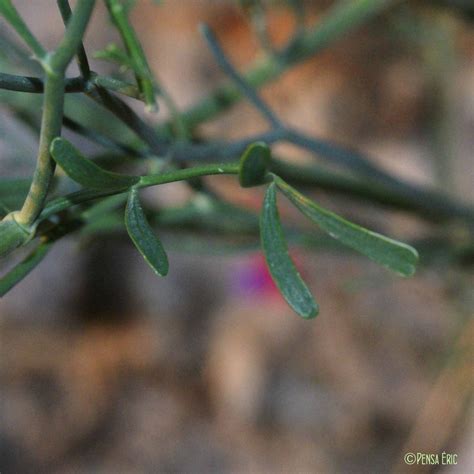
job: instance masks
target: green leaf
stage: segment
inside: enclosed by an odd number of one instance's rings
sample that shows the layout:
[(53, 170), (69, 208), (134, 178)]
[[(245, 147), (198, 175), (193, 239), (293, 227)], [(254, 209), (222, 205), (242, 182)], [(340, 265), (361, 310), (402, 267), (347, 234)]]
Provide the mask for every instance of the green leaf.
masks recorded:
[(248, 147), (242, 156), (240, 160), (239, 180), (242, 187), (251, 187), (260, 185), (264, 183), (265, 177), (269, 164), (271, 156), (270, 148), (263, 142), (255, 142)]
[(275, 283), (279, 289), (284, 298), (297, 314), (307, 319), (315, 317), (320, 310), (311, 293), (298, 272), (289, 255), (287, 245), (283, 235), (276, 203), (276, 188), (274, 183), (271, 183), (266, 192), (264, 200), (260, 223), (261, 239), (262, 244), (269, 270)]
[(47, 254), (52, 246), (52, 242), (45, 242), (40, 244), (22, 261), (18, 264), (0, 279), (0, 297), (2, 297), (29, 274), (44, 258)]
[(364, 228), (346, 220), (335, 214), (319, 206), (298, 192), (279, 177), (275, 176), (275, 182), (278, 187), (293, 204), (306, 216), (317, 224), (330, 235), (344, 244), (365, 255), (374, 261), (390, 269), (403, 276), (412, 276), (415, 272), (418, 259), (418, 252), (410, 246)]
[(125, 189), (131, 187), (139, 181), (139, 177), (124, 175), (107, 171), (101, 168), (91, 161), (87, 159), (68, 141), (62, 138), (58, 137), (53, 140), (51, 147), (51, 154), (53, 158), (63, 169), (68, 176), (75, 181), (85, 187), (96, 189)]
[(27, 243), (33, 237), (34, 233), (17, 223), (17, 222), (14, 218), (14, 213), (9, 213), (0, 223), (0, 257), (3, 257), (7, 255), (17, 248)]
[(135, 188), (132, 188), (129, 195), (125, 215), (125, 222), (128, 234), (139, 251), (155, 273), (162, 276), (166, 276), (168, 272), (169, 268), (168, 258), (162, 245), (154, 233), (146, 219), (139, 201), (138, 192)]

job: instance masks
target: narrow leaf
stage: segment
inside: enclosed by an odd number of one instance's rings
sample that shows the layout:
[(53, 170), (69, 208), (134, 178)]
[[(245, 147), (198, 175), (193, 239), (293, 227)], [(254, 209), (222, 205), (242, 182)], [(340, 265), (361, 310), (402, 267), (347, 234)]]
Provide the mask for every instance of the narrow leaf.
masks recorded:
[(275, 283), (283, 296), (290, 306), (301, 316), (308, 319), (314, 317), (318, 314), (319, 310), (318, 306), (306, 285), (299, 274), (289, 255), (287, 245), (283, 235), (276, 203), (276, 188), (274, 183), (271, 183), (267, 190), (264, 200), (260, 223), (261, 239), (262, 244), (269, 270)]
[(42, 261), (49, 251), (52, 244), (51, 242), (45, 242), (36, 247), (25, 259), (18, 264), (0, 279), (0, 297), (2, 297), (21, 281)]
[(346, 220), (335, 214), (319, 206), (301, 194), (281, 179), (275, 176), (275, 181), (278, 187), (293, 204), (306, 216), (317, 224), (330, 235), (344, 244), (365, 255), (376, 262), (406, 277), (413, 275), (416, 269), (418, 254), (416, 250), (410, 246), (364, 228)]
[(156, 274), (163, 276), (167, 275), (169, 268), (168, 258), (162, 245), (147, 221), (138, 198), (138, 193), (136, 189), (132, 188), (129, 195), (125, 215), (125, 224), (129, 235), (136, 247)]
[(129, 188), (138, 182), (139, 177), (131, 176), (110, 172), (103, 169), (84, 157), (70, 142), (59, 137), (54, 139), (51, 145), (51, 154), (53, 158), (63, 169), (68, 176), (75, 181), (85, 187), (96, 189), (105, 189), (110, 188), (114, 189)]
[(255, 142), (248, 147), (242, 156), (240, 160), (239, 180), (242, 187), (248, 187), (257, 186), (263, 184), (264, 180), (269, 164), (271, 156), (270, 148), (263, 142)]

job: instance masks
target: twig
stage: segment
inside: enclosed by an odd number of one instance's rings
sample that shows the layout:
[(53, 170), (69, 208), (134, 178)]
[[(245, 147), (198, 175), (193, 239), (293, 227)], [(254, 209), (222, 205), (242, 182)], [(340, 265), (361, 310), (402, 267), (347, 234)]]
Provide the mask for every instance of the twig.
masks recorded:
[[(33, 93), (44, 93), (44, 82), (41, 78), (35, 77), (14, 75), (0, 72), (0, 89), (20, 92)], [(64, 93), (80, 92), (84, 92), (87, 86), (83, 77), (76, 77), (64, 80)]]
[[(87, 80), (90, 76), (91, 72), (88, 59), (85, 50), (82, 40), (77, 51), (77, 60), (80, 71), (82, 76)], [(71, 16), (71, 9), (68, 0), (57, 0), (57, 4), (64, 22), (66, 26)]]
[(18, 13), (16, 9), (13, 5), (10, 0), (0, 0), (0, 12), (15, 30), (17, 33), (30, 48), (33, 52), (37, 60), (41, 62), (46, 58), (46, 51), (36, 38)]
[[(246, 81), (253, 87), (259, 87), (279, 77), (289, 66), (302, 62), (370, 20), (402, 0), (355, 0), (348, 2), (337, 2), (318, 23), (318, 24), (301, 36), (300, 40), (289, 45), (276, 55), (266, 57), (262, 60), (257, 60), (244, 76)], [(229, 108), (240, 99), (241, 93), (236, 85), (225, 83), (182, 115), (188, 127), (191, 131), (195, 126), (212, 118)]]
[(242, 76), (238, 72), (227, 58), (215, 35), (209, 27), (203, 23), (200, 27), (202, 33), (207, 42), (210, 49), (213, 54), (216, 61), (221, 68), (231, 79), (236, 85), (240, 91), (259, 111), (266, 119), (273, 128), (282, 128), (282, 124), (278, 118), (262, 99), (259, 96), (253, 87), (248, 83), (246, 79)]
[(37, 163), (30, 189), (22, 208), (17, 217), (18, 222), (27, 227), (32, 226), (42, 209), (47, 196), (51, 180), (55, 169), (54, 164), (50, 157), (49, 148), (53, 139), (60, 134), (62, 121), (64, 94), (64, 75), (67, 66), (76, 52), (86, 28), (95, 3), (95, 0), (79, 0), (74, 13), (69, 22), (64, 36), (55, 52), (46, 56), (42, 63), (45, 70), (45, 76), (44, 109), (42, 119), (40, 140)]
[(106, 0), (106, 5), (108, 9), (109, 13), (119, 32), (130, 57), (140, 90), (143, 95), (148, 108), (152, 111), (157, 111), (157, 105), (155, 95), (155, 88), (154, 79), (142, 48), (135, 31), (129, 21), (127, 8), (121, 0)]

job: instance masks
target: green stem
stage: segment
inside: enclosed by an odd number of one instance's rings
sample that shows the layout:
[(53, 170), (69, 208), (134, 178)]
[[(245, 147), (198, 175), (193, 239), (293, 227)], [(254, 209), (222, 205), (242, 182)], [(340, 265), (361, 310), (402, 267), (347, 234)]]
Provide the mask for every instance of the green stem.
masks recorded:
[(470, 224), (474, 223), (474, 209), (464, 204), (454, 200), (433, 190), (425, 189), (418, 189), (416, 195), (409, 193), (404, 189), (397, 189), (385, 183), (374, 181), (367, 181), (354, 177), (332, 172), (317, 166), (297, 165), (272, 158), (270, 168), (273, 172), (291, 183), (312, 188), (317, 188), (369, 202), (376, 203), (395, 209), (404, 210), (416, 214), (423, 218), (437, 222), (455, 219), (463, 220)]
[(55, 167), (49, 151), (50, 145), (53, 139), (60, 134), (63, 111), (64, 89), (64, 76), (50, 73), (46, 75), (44, 99), (44, 108), (42, 118), (40, 140), (36, 167), (28, 194), (21, 210), (17, 217), (17, 221), (26, 226), (31, 226), (34, 222), (40, 213), (46, 198)]
[[(93, 85), (96, 85), (135, 99), (142, 100), (142, 96), (136, 85), (108, 76), (97, 75), (91, 71), (88, 81), (82, 76), (65, 79), (65, 92), (68, 93), (88, 92)], [(44, 83), (43, 79), (36, 77), (14, 75), (0, 72), (0, 89), (20, 92), (33, 93), (44, 93)]]
[[(41, 78), (35, 77), (14, 75), (0, 72), (0, 89), (20, 92), (33, 93), (44, 93), (44, 82)], [(65, 80), (64, 88), (66, 93), (77, 92), (83, 92), (87, 89), (87, 84), (82, 77), (73, 77)]]
[(75, 11), (68, 24), (65, 35), (54, 53), (48, 55), (42, 63), (46, 74), (43, 113), (41, 126), (40, 141), (36, 167), (29, 192), (21, 209), (16, 217), (17, 222), (27, 227), (31, 227), (43, 209), (44, 205), (54, 173), (55, 167), (49, 151), (50, 145), (53, 139), (60, 134), (63, 114), (65, 80), (64, 76), (66, 68), (79, 47), (96, 0), (79, 0)]
[[(176, 170), (156, 175), (142, 176), (137, 184), (133, 185), (137, 188), (142, 188), (169, 183), (186, 180), (198, 177), (213, 175), (238, 174), (239, 170), (239, 163), (226, 163), (224, 164), (209, 164), (186, 169)], [(40, 216), (40, 220), (42, 221), (57, 213), (65, 210), (75, 205), (104, 197), (122, 193), (127, 189), (118, 189), (96, 190), (86, 189), (61, 197), (57, 198), (47, 204)]]
[[(87, 80), (90, 76), (91, 72), (88, 60), (82, 41), (77, 52), (77, 62), (82, 76)], [(57, 4), (64, 22), (66, 26), (72, 14), (68, 0), (57, 0)]]
[[(318, 23), (314, 28), (301, 36), (299, 40), (289, 46), (277, 55), (267, 57), (256, 62), (244, 76), (245, 80), (254, 87), (258, 87), (277, 78), (290, 66), (302, 62), (350, 32), (356, 29), (391, 6), (402, 0), (351, 0), (353, 1), (338, 2)], [(189, 131), (193, 129), (200, 123), (210, 119), (230, 107), (242, 97), (238, 87), (231, 83), (225, 83), (182, 115)]]
[(50, 67), (53, 71), (64, 72), (67, 66), (78, 50), (82, 42), (83, 37), (95, 4), (95, 0), (79, 0), (73, 14), (68, 22), (64, 37), (56, 50), (51, 56), (48, 62)]
[(151, 70), (147, 62), (144, 52), (136, 34), (128, 19), (128, 14), (126, 6), (122, 4), (122, 0), (106, 0), (106, 5), (109, 11), (110, 15), (120, 34), (131, 59), (138, 84), (147, 105), (152, 110), (156, 110), (155, 86)]
[(211, 164), (190, 168), (183, 169), (155, 175), (142, 176), (136, 187), (141, 188), (178, 181), (186, 180), (197, 177), (211, 175), (234, 174), (238, 174), (240, 165), (237, 163), (227, 163), (223, 164)]
[(34, 53), (37, 58), (41, 63), (47, 54), (45, 50), (32, 33), (13, 5), (10, 0), (0, 0), (0, 12)]

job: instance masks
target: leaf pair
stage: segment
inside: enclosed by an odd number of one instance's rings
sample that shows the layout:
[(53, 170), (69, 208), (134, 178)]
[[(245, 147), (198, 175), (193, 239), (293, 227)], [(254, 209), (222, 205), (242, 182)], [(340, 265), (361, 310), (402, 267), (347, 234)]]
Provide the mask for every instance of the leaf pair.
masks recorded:
[(316, 316), (318, 312), (318, 305), (289, 257), (287, 245), (281, 227), (276, 201), (276, 192), (277, 188), (306, 216), (332, 237), (344, 244), (365, 255), (371, 259), (403, 276), (409, 276), (413, 275), (418, 258), (416, 250), (407, 245), (366, 229), (346, 220), (335, 214), (317, 205), (294, 189), (279, 177), (274, 176), (274, 182), (270, 184), (265, 195), (260, 224), (262, 245), (270, 272), (274, 281), (288, 304), (301, 316), (305, 318), (311, 318)]
[(62, 138), (57, 138), (52, 142), (51, 153), (54, 159), (63, 169), (70, 178), (85, 187), (95, 189), (130, 190), (125, 215), (125, 222), (128, 233), (137, 248), (156, 274), (164, 276), (168, 273), (169, 266), (167, 257), (161, 243), (155, 235), (147, 221), (139, 201), (137, 188), (133, 186), (139, 182), (140, 178), (136, 176), (131, 176), (110, 172), (103, 169), (84, 157), (71, 143)]

